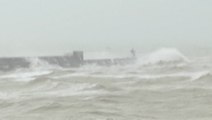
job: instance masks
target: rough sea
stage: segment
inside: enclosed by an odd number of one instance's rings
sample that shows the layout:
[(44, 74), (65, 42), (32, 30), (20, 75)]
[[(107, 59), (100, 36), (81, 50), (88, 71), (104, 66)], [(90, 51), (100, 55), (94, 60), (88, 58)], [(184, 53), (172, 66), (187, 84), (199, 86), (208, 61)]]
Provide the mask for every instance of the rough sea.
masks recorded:
[(18, 68), (12, 71), (6, 72), (0, 72), (0, 120), (212, 120), (212, 56), (206, 56), (199, 57), (191, 56), (187, 56), (175, 49), (163, 49), (144, 55), (138, 56), (135, 64), (107, 66), (99, 66), (94, 64), (86, 65), (76, 68), (62, 68), (55, 65), (50, 65), (38, 59), (31, 60), (31, 67), (26, 69)]

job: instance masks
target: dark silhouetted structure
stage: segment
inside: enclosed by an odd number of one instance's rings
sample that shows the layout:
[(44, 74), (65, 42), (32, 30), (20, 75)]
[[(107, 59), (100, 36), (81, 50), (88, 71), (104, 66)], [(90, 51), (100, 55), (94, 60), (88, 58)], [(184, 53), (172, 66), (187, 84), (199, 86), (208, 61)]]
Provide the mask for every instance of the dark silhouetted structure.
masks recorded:
[[(35, 57), (37, 58), (36, 59), (43, 61), (51, 65), (56, 65), (64, 68), (79, 67), (86, 64), (93, 64), (109, 66), (110, 65), (121, 65), (133, 63), (135, 60), (135, 52), (133, 51), (131, 51), (133, 57), (120, 58), (110, 59), (111, 58), (103, 59), (92, 59), (84, 60), (84, 55), (83, 51), (73, 51), (73, 53), (62, 56), (47, 56)], [(32, 63), (31, 59), (35, 58), (27, 57), (4, 57), (0, 58), (0, 71), (8, 71), (15, 70), (19, 68), (30, 68), (30, 67)]]

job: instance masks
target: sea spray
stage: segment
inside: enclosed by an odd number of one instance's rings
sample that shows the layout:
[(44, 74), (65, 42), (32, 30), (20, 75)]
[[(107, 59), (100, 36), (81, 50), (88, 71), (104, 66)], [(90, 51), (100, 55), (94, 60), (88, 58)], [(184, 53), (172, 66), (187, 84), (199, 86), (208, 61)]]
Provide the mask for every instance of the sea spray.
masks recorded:
[(29, 120), (42, 119), (48, 120), (49, 119), (59, 120), (63, 119), (86, 120), (92, 119), (97, 120), (105, 120), (108, 118), (119, 120), (131, 120), (142, 119), (147, 120), (151, 119), (166, 120), (174, 118), (177, 119), (199, 119), (200, 117), (203, 119), (211, 119), (212, 104), (211, 99), (212, 81), (211, 83), (212, 64), (211, 57), (208, 56), (203, 59), (196, 57), (192, 58), (184, 55), (176, 49), (170, 48), (172, 49), (163, 49), (146, 55), (141, 56), (137, 54), (137, 62), (133, 64), (104, 66), (91, 64), (73, 68), (63, 68), (61, 69), (53, 68), (45, 61), (40, 61), (39, 59), (29, 60), (31, 64), (31, 67), (8, 72), (1, 73), (0, 78), (0, 118), (7, 120), (20, 120), (25, 119)]
[(146, 65), (162, 64), (177, 63), (188, 63), (190, 60), (185, 56), (178, 50), (174, 48), (163, 48), (161, 49), (156, 51), (140, 58), (139, 58), (137, 62), (139, 63), (137, 64)]

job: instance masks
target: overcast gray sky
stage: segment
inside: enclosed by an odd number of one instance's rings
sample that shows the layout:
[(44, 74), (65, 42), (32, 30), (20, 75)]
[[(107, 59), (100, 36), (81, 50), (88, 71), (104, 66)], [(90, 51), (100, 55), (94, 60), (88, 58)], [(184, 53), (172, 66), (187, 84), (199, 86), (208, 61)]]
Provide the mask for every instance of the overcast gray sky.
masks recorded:
[(122, 51), (127, 50), (133, 47), (139, 51), (146, 51), (164, 47), (174, 47), (184, 51), (203, 50), (207, 51), (212, 49), (212, 0), (0, 0), (0, 56), (25, 55), (35, 55), (60, 54), (77, 49), (82, 50), (90, 51), (110, 49), (116, 51)]

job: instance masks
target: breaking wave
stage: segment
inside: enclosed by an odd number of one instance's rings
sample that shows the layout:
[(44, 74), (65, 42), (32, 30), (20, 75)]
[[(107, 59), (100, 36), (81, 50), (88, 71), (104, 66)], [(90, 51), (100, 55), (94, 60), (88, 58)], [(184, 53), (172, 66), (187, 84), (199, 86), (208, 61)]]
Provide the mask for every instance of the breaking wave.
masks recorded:
[[(0, 70), (1, 69), (3, 71), (7, 71), (23, 69), (38, 70), (44, 70), (70, 68), (71, 68), (69, 57), (65, 57), (60, 56), (62, 57), (56, 57), (50, 58), (46, 57), (43, 59), (37, 58), (39, 57), (23, 58), (14, 58), (8, 59), (7, 65), (1, 66)], [(164, 65), (174, 65), (180, 67), (184, 66), (191, 61), (180, 52), (176, 49), (172, 48), (164, 48), (157, 51), (141, 57), (138, 57), (136, 62), (137, 63), (128, 65), (129, 64), (123, 65), (125, 64), (117, 65), (115, 66), (118, 67), (123, 68), (123, 66), (131, 66), (131, 68), (137, 66), (137, 67), (144, 66)], [(120, 58), (121, 55), (116, 55), (106, 52), (99, 52), (97, 53), (92, 53), (91, 57), (92, 59), (97, 58), (95, 59), (112, 58)], [(102, 69), (102, 67), (98, 67), (96, 66), (92, 68), (98, 69)], [(85, 69), (87, 65), (86, 65), (82, 67)]]
[(0, 79), (11, 79), (19, 81), (30, 81), (34, 80), (39, 77), (47, 76), (52, 79), (62, 79), (72, 77), (80, 77), (103, 78), (126, 79), (155, 79), (172, 78), (177, 77), (189, 79), (194, 80), (200, 79), (205, 76), (210, 75), (210, 73), (206, 70), (201, 70), (189, 71), (191, 65), (189, 59), (176, 49), (172, 48), (164, 48), (144, 56), (138, 58), (137, 62), (134, 64), (125, 65), (103, 66), (92, 64), (84, 65), (78, 68), (71, 68), (65, 69), (56, 64), (54, 65), (50, 64), (48, 61), (37, 58), (25, 58), (25, 60), (29, 62), (29, 67), (25, 69), (21, 69), (1, 75)]
[(46, 71), (48, 70), (39, 71), (41, 70), (37, 71), (19, 70), (20, 71), (4, 74), (6, 75), (1, 75), (0, 78), (3, 79), (9, 80), (20, 81), (29, 81), (37, 79), (35, 78), (37, 77), (47, 75), (53, 72), (51, 71)]
[(60, 66), (58, 66), (49, 64), (48, 62), (40, 59), (36, 57), (31, 57), (33, 58), (26, 58), (27, 62), (28, 60), (30, 64), (29, 69), (35, 70), (50, 69), (56, 68)]
[(190, 60), (179, 51), (177, 49), (171, 48), (164, 48), (162, 49), (161, 49), (150, 54), (145, 56), (138, 59), (138, 63), (142, 65), (148, 65), (163, 64), (178, 63), (188, 63)]
[[(170, 111), (174, 108), (174, 111), (181, 111), (183, 107), (189, 108), (187, 110), (204, 112), (210, 111), (208, 105), (208, 101), (210, 98), (212, 87), (212, 59), (208, 59), (208, 57), (199, 59), (192, 58), (191, 60), (176, 49), (171, 49), (165, 48), (137, 58), (137, 62), (128, 64), (105, 65), (88, 64), (78, 67), (66, 67), (69, 59), (65, 58), (52, 57), (49, 61), (48, 57), (44, 59), (36, 58), (12, 59), (3, 62), (9, 63), (10, 66), (3, 65), (2, 69), (6, 71), (0, 73), (0, 114), (0, 118), (5, 119), (62, 119), (89, 119), (88, 117), (95, 119), (104, 119), (111, 115), (118, 116), (117, 118), (112, 116), (111, 118), (118, 119), (119, 116), (124, 115), (123, 118), (130, 119), (127, 115), (134, 116), (139, 116), (134, 119), (142, 119), (141, 115), (142, 109), (144, 112), (144, 119), (149, 119), (156, 118), (155, 116), (151, 117), (150, 114), (145, 115), (146, 111), (151, 110), (148, 108), (159, 108), (158, 111), (152, 111), (154, 112), (158, 112), (166, 106), (170, 106), (164, 111)], [(105, 54), (102, 57), (103, 59), (110, 56)], [(128, 113), (132, 108), (136, 109)], [(57, 113), (50, 116), (49, 113)], [(16, 60), (20, 63), (18, 66)], [(160, 114), (157, 115), (161, 118)], [(14, 69), (11, 71), (7, 70)]]

